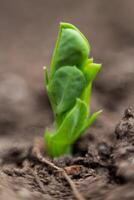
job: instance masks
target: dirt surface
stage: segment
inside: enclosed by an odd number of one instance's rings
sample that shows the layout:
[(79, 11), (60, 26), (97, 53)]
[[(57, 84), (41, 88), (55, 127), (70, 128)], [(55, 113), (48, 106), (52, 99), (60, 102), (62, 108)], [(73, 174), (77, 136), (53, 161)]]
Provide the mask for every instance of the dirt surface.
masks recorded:
[(20, 148), (16, 147), (16, 148), (5, 149), (4, 154), (1, 153), (0, 186), (1, 200), (11, 199), (29, 200), (34, 199), (46, 200), (61, 199), (78, 199), (77, 197), (62, 173), (59, 168), (64, 170), (76, 187), (80, 195), (79, 199), (108, 200), (117, 200), (121, 199), (128, 200), (134, 199), (133, 185), (134, 183), (134, 114), (131, 109), (127, 109), (125, 112), (123, 117), (116, 127), (113, 133), (113, 139), (110, 144), (107, 142), (98, 142), (95, 136), (91, 134), (85, 136), (78, 141), (75, 147), (77, 150), (77, 154), (74, 148), (74, 155), (70, 156), (66, 156), (51, 160), (44, 155), (42, 155), (49, 163), (41, 161), (35, 153), (33, 149), (36, 147), (32, 146)]
[[(119, 122), (126, 108), (134, 105), (134, 94), (133, 90), (134, 86), (134, 28), (133, 24), (134, 14), (133, 10), (134, 4), (133, 0), (114, 0), (110, 1), (104, 0), (72, 0), (23, 0), (0, 0), (0, 200), (35, 200), (73, 199), (114, 200), (127, 200), (134, 199), (134, 193), (133, 189), (134, 183), (134, 151), (133, 147), (134, 127), (134, 115), (131, 109), (126, 109), (123, 119)], [(44, 88), (44, 81), (43, 66), (49, 66), (51, 55), (58, 29), (58, 25), (60, 21), (70, 22), (77, 26), (85, 35), (91, 44), (91, 54), (94, 58), (95, 62), (102, 63), (103, 67), (100, 73), (94, 83), (91, 106), (92, 112), (103, 108), (103, 112), (97, 121), (87, 132), (74, 146), (73, 156), (67, 156), (52, 160), (44, 155), (45, 160), (46, 158), (50, 163), (44, 162), (37, 156), (33, 150), (36, 146), (34, 142), (35, 138), (43, 137), (43, 134), (46, 127), (51, 126), (53, 119), (51, 108)], [(74, 184), (77, 191), (74, 190), (69, 181)], [(55, 164), (56, 169), (51, 163)]]

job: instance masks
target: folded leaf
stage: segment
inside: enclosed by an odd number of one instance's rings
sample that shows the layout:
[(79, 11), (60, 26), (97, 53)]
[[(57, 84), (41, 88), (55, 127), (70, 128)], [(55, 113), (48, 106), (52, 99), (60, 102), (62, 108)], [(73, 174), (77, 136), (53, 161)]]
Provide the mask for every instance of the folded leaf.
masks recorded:
[(82, 133), (94, 123), (99, 115), (102, 113), (102, 110), (100, 110), (94, 113), (86, 120), (84, 125), (82, 129), (81, 128), (81, 133)]
[[(82, 71), (85, 77), (86, 81), (86, 86), (82, 94), (81, 99), (85, 101), (87, 104), (87, 106), (90, 102), (91, 95), (92, 83), (100, 69), (101, 69), (101, 64), (99, 64), (93, 63), (93, 59), (88, 59), (88, 60), (85, 65), (82, 69)], [(90, 115), (90, 111), (89, 109), (89, 113)]]
[(80, 70), (75, 67), (65, 66), (65, 67), (58, 69), (55, 74), (48, 87), (48, 91), (50, 95), (49, 95), (52, 100), (53, 103), (55, 108), (55, 113), (60, 114), (72, 108), (76, 101), (76, 97), (77, 99), (81, 94), (85, 86), (86, 82), (85, 83), (85, 78), (83, 74)]
[(47, 143), (47, 147), (49, 150), (49, 152), (54, 151), (50, 154), (54, 155), (52, 154), (58, 154), (53, 156), (58, 156), (64, 152), (60, 152), (64, 150), (66, 152), (69, 147), (79, 136), (81, 129), (82, 129), (84, 120), (87, 118), (87, 111), (88, 109), (85, 103), (79, 99), (78, 98), (76, 104), (74, 107), (66, 116), (63, 122), (60, 127), (55, 133), (51, 133), (51, 134), (47, 132), (45, 134), (45, 140)]
[(66, 23), (61, 23), (57, 41), (52, 58), (51, 67), (51, 76), (53, 76), (56, 70), (61, 67), (66, 66), (71, 66), (82, 67), (86, 61), (87, 61), (90, 49), (88, 42), (84, 36), (77, 28), (70, 24)]
[(85, 65), (83, 69), (83, 72), (85, 76), (87, 84), (88, 84), (94, 80), (97, 74), (100, 70), (101, 68), (101, 64), (93, 63), (89, 63)]

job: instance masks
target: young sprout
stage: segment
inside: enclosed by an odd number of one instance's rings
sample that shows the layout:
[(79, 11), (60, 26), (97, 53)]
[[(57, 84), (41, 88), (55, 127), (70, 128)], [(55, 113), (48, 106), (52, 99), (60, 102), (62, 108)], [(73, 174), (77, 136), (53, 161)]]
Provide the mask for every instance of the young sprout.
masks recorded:
[(48, 95), (52, 108), (54, 115), (54, 130), (52, 131), (46, 130), (44, 136), (45, 147), (48, 154), (52, 157), (57, 157), (71, 152), (71, 148), (73, 144), (86, 130), (90, 126), (91, 126), (101, 112), (101, 111), (96, 112), (91, 115), (89, 107), (91, 93), (92, 83), (95, 78), (101, 67), (101, 64), (93, 63), (93, 58), (88, 58), (90, 51), (90, 45), (85, 37), (76, 27), (71, 24), (67, 23), (60, 23), (60, 27), (56, 44), (53, 54), (52, 58), (50, 72), (48, 76), (46, 67), (44, 67), (45, 71), (46, 88)]

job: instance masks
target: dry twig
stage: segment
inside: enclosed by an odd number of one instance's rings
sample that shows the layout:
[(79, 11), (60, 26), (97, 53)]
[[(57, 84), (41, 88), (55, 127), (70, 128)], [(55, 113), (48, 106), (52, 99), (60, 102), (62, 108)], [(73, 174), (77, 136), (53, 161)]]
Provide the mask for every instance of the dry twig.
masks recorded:
[[(34, 154), (40, 162), (46, 164), (56, 170), (62, 174), (70, 186), (70, 187), (72, 190), (74, 195), (77, 200), (85, 200), (85, 199), (81, 194), (76, 187), (75, 183), (72, 180), (67, 174), (65, 170), (64, 169), (57, 166), (53, 163), (45, 158), (41, 153), (40, 143), (39, 141), (35, 141), (35, 145), (33, 150)], [(44, 190), (43, 188), (43, 184), (40, 183), (42, 182), (38, 179), (37, 174), (35, 177), (38, 183), (42, 190)]]

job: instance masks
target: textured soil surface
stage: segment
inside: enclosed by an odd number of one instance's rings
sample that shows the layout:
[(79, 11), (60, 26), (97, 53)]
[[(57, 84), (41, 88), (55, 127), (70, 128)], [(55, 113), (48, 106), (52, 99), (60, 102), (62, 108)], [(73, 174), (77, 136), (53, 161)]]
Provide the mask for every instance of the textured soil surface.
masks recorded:
[[(134, 115), (131, 109), (127, 109), (122, 119), (117, 125), (113, 134), (113, 138), (111, 139), (111, 143), (105, 142), (98, 142), (92, 134), (87, 134), (75, 144), (74, 155), (70, 156), (66, 156), (51, 160), (42, 154), (42, 158), (45, 158), (45, 161), (39, 159), (37, 154), (35, 152), (35, 144), (37, 148), (42, 146), (40, 142), (38, 146), (35, 141), (34, 146), (29, 146), (21, 148), (15, 148), (5, 149), (4, 153), (1, 155), (0, 186), (1, 200), (12, 199), (28, 200), (37, 199), (43, 200), (44, 199), (48, 200), (61, 199), (73, 199), (112, 200), (120, 200), (118, 199), (129, 200), (134, 199), (134, 193), (133, 189), (134, 179)], [(58, 169), (63, 169), (76, 187), (79, 196), (75, 194), (64, 174)], [(38, 152), (42, 152), (40, 148)], [(75, 150), (75, 149), (77, 149), (77, 154)]]

